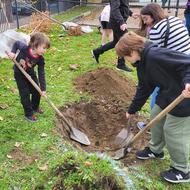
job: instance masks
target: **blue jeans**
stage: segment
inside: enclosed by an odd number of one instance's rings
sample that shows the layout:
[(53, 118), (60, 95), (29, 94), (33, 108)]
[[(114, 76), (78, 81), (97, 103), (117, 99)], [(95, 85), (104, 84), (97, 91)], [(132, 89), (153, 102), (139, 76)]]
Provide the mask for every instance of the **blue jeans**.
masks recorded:
[(190, 10), (187, 10), (187, 8), (184, 12), (185, 19), (186, 21), (186, 26), (189, 34), (190, 36)]
[(150, 104), (150, 106), (151, 110), (154, 106), (155, 105), (157, 96), (160, 89), (159, 87), (156, 87), (151, 95)]

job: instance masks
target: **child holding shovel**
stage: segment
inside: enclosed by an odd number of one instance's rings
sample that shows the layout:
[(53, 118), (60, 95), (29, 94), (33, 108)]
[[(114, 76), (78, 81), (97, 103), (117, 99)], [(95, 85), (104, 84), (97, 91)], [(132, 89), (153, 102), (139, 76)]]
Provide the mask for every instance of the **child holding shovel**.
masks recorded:
[[(39, 108), (40, 101), (40, 96), (45, 94), (46, 90), (45, 72), (44, 69), (45, 62), (44, 61), (43, 55), (46, 51), (47, 50), (45, 49), (50, 47), (50, 43), (48, 37), (41, 33), (38, 32), (31, 35), (31, 38), (28, 46), (19, 41), (15, 42), (12, 49), (12, 52), (8, 53), (9, 58), (16, 58), (16, 60), (31, 77), (36, 83), (37, 85), (39, 82), (42, 93), (43, 94), (39, 94), (39, 93), (31, 84), (28, 80), (21, 72), (17, 67), (15, 64), (13, 68), (14, 70), (14, 75), (20, 95), (21, 103), (23, 105), (25, 117), (28, 121), (33, 122), (37, 121), (37, 119), (33, 112), (35, 112), (42, 114), (43, 110)], [(36, 73), (33, 68), (37, 65), (38, 65), (38, 77), (37, 79)], [(16, 57), (16, 55), (18, 51), (18, 55)], [(39, 77), (39, 81), (38, 83), (38, 79)], [(32, 95), (31, 99), (30, 95)]]
[(189, 126), (190, 120), (190, 76), (190, 56), (170, 49), (162, 48), (143, 38), (132, 32), (127, 33), (119, 41), (116, 46), (116, 51), (118, 55), (124, 57), (137, 69), (138, 81), (138, 87), (134, 98), (126, 114), (127, 118), (133, 117), (131, 116), (141, 109), (156, 86), (160, 88), (156, 102), (156, 104), (151, 111), (151, 120), (157, 115), (178, 96), (182, 93), (185, 98), (187, 98), (180, 103), (156, 124), (151, 129), (151, 139), (148, 147), (143, 150), (136, 153), (137, 158), (145, 160), (153, 158), (162, 159), (164, 158), (164, 154), (163, 149), (166, 144), (171, 160), (171, 169), (161, 172), (161, 176), (166, 180), (173, 183), (190, 182), (189, 153), (189, 148), (190, 130)]

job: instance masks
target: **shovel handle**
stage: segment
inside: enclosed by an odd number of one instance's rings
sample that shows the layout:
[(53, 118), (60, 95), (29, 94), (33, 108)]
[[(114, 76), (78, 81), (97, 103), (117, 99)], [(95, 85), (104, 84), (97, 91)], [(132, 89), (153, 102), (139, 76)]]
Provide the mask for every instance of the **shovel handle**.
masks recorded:
[[(20, 65), (16, 60), (11, 58), (6, 51), (8, 57), (9, 57), (18, 68), (29, 81), (33, 86), (39, 93), (41, 96), (42, 94), (42, 92), (39, 86), (35, 83), (31, 77)], [(43, 95), (43, 96), (47, 102), (55, 111), (64, 121), (66, 124), (66, 126), (65, 127), (68, 132), (71, 132), (72, 130), (67, 120), (64, 116), (59, 110), (48, 97), (47, 95)]]
[(64, 25), (59, 21), (45, 14), (32, 6), (28, 6), (26, 3), (26, 7), (27, 6), (35, 11), (43, 16), (47, 18), (55, 23), (56, 23), (62, 26), (66, 29)]
[(154, 124), (164, 117), (167, 113), (168, 113), (177, 105), (183, 100), (184, 100), (184, 97), (182, 93), (181, 95), (180, 95), (171, 103), (163, 110), (153, 119), (141, 130), (136, 134), (133, 138), (126, 146), (126, 147), (132, 144), (137, 140), (138, 140), (140, 136), (153, 126), (154, 126)]

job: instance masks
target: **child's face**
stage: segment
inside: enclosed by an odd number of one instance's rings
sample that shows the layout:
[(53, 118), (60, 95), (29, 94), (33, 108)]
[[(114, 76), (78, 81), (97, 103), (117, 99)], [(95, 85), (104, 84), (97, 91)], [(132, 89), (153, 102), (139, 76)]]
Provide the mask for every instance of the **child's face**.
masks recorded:
[(152, 26), (154, 23), (154, 21), (150, 15), (141, 15), (141, 17), (145, 25), (146, 24), (148, 26)]
[(125, 56), (124, 58), (129, 62), (132, 64), (133, 64), (140, 60), (140, 56), (138, 52), (136, 51), (132, 51), (131, 55), (129, 56)]
[(47, 48), (45, 44), (38, 46), (35, 50), (36, 54), (41, 55), (43, 55), (46, 51)]

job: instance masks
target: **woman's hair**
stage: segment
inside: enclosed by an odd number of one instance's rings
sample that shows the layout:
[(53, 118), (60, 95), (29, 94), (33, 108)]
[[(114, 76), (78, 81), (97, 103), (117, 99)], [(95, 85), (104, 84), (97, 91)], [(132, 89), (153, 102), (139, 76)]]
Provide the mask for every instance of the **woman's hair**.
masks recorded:
[(148, 27), (147, 26), (143, 21), (141, 17), (140, 16), (139, 27), (135, 32), (137, 34), (144, 37), (147, 37), (147, 29)]
[(150, 17), (154, 20), (154, 24), (158, 23), (158, 22), (167, 17), (164, 13), (164, 11), (160, 5), (156, 3), (151, 3), (147, 5), (142, 8), (140, 14), (143, 15), (147, 15), (152, 16)]
[(45, 34), (38, 32), (37, 32), (33, 34), (32, 33), (29, 44), (33, 50), (34, 49), (35, 49), (42, 45), (45, 45), (47, 49), (48, 48), (50, 47), (50, 43), (49, 39)]
[(130, 56), (133, 51), (138, 51), (136, 52), (141, 53), (143, 51), (145, 42), (145, 38), (138, 35), (131, 31), (127, 33), (122, 36), (116, 45), (115, 48), (117, 55), (120, 57)]

